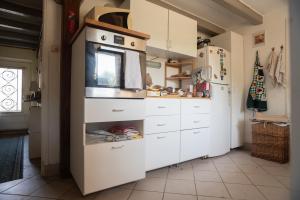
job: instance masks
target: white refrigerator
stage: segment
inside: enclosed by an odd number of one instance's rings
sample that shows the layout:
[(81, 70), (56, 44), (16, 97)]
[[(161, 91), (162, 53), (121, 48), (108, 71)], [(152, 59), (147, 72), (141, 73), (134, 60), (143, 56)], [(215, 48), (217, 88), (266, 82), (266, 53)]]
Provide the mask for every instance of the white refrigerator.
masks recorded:
[(209, 157), (219, 156), (225, 154), (230, 151), (231, 136), (230, 131), (230, 121), (231, 123), (230, 114), (230, 90), (229, 86), (230, 80), (230, 53), (224, 49), (218, 47), (208, 46), (198, 50), (198, 65), (202, 70), (202, 78), (203, 78), (210, 82), (211, 88), (211, 100), (212, 106), (211, 115), (210, 138), (210, 144)]

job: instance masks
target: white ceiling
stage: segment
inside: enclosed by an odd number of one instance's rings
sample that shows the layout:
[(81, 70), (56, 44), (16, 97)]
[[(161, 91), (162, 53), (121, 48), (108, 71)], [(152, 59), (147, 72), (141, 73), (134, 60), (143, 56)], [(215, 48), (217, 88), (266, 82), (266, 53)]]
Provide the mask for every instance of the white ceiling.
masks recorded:
[[(229, 28), (237, 26), (240, 24), (244, 24), (248, 22), (245, 19), (235, 14), (216, 3), (211, 0), (162, 0), (188, 12), (199, 17), (207, 20), (226, 29), (231, 29)], [(263, 15), (267, 13), (271, 10), (280, 6), (286, 5), (288, 2), (288, 0), (241, 0), (247, 5)]]

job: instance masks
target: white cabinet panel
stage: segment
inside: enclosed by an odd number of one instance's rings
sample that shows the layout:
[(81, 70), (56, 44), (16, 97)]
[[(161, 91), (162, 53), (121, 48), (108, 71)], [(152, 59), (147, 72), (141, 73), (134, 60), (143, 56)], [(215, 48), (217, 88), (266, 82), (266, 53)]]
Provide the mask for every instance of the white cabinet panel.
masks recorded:
[(210, 125), (210, 115), (208, 114), (184, 114), (186, 115), (181, 115), (181, 130), (186, 130), (198, 128), (209, 127)]
[(130, 0), (130, 7), (132, 18), (132, 29), (138, 31), (143, 32), (148, 34), (152, 37), (147, 42), (147, 46), (155, 47), (160, 49), (167, 50), (168, 30), (168, 11), (167, 9), (157, 5), (149, 2), (145, 0)]
[(144, 122), (144, 126), (145, 134), (149, 134), (156, 133), (165, 132), (176, 131), (180, 130), (180, 119), (179, 115), (174, 115), (170, 116), (156, 116), (146, 117), (145, 121)]
[(145, 148), (146, 154), (145, 152), (146, 162), (146, 171), (152, 170), (155, 169), (174, 164), (179, 162), (180, 148), (180, 133), (178, 130), (177, 132), (159, 133), (160, 134), (145, 135), (145, 144), (146, 150)]
[(85, 99), (85, 123), (98, 122), (121, 121), (139, 120), (143, 120), (145, 115), (145, 107), (144, 100), (132, 99)]
[(119, 142), (108, 143), (104, 143), (92, 145), (87, 145), (85, 148), (84, 171), (85, 177), (84, 183), (85, 183), (84, 189), (84, 193), (86, 194), (94, 192), (119, 185), (141, 179), (145, 177), (145, 160), (144, 143), (143, 138), (139, 140), (135, 140)]
[(180, 100), (178, 99), (171, 99), (153, 98), (147, 98), (146, 101), (146, 116), (166, 115), (176, 115), (180, 114)]
[(209, 128), (205, 128), (201, 129), (198, 129), (181, 131), (181, 145), (180, 162), (186, 161), (189, 160), (208, 155), (209, 149)]
[(191, 56), (196, 57), (197, 51), (197, 21), (170, 10), (169, 11), (169, 42), (170, 42), (169, 46), (169, 50), (171, 51), (180, 53)]
[(184, 114), (189, 114), (206, 113), (210, 113), (211, 111), (211, 101), (208, 99), (185, 99), (181, 100), (181, 113)]

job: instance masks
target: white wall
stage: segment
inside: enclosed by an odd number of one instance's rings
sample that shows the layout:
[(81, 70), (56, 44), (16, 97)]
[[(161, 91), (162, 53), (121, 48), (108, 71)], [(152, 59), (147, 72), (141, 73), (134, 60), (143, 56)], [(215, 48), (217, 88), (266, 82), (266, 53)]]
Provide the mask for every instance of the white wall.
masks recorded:
[[(288, 12), (288, 8), (286, 4), (286, 7), (282, 7), (278, 9), (271, 11), (264, 16), (264, 23), (260, 25), (254, 26), (242, 26), (233, 30), (243, 35), (244, 39), (244, 50), (245, 84), (245, 94), (248, 95), (248, 90), (252, 81), (253, 71), (253, 67), (255, 60), (255, 53), (257, 49), (259, 51), (260, 59), (262, 65), (266, 66), (267, 59), (271, 51), (272, 47), (275, 47), (276, 52), (278, 53), (282, 44), (284, 47), (284, 58), (286, 66), (287, 72), (289, 72), (289, 46), (288, 39), (289, 37), (287, 28), (288, 28), (287, 20)], [(286, 114), (290, 115), (290, 101), (289, 82), (286, 88), (274, 88), (269, 77), (265, 71), (266, 79), (266, 87), (268, 102), (268, 110), (265, 114)], [(247, 110), (245, 113), (245, 143), (251, 143), (251, 124), (250, 120), (252, 117), (252, 111)], [(253, 42), (253, 34), (260, 31), (265, 31), (266, 38), (265, 45), (258, 47), (254, 47)], [(246, 107), (246, 101), (245, 104)]]
[(62, 7), (53, 0), (44, 0), (43, 5), (43, 30), (42, 43), (41, 70), (41, 78), (42, 82), (41, 86), (42, 100), (42, 109), (41, 113), (42, 119), (42, 140), (42, 173), (44, 166), (58, 166), (59, 161), (60, 141), (60, 126), (59, 122), (60, 116), (60, 68), (60, 56), (61, 34), (61, 19)]
[[(23, 85), (22, 96), (30, 94), (29, 89), (31, 79), (32, 80), (36, 80), (37, 76), (37, 72), (36, 70), (37, 64), (36, 51), (31, 50), (27, 49), (24, 49), (9, 47), (0, 46), (0, 64), (5, 64), (24, 68), (23, 69)], [(22, 103), (22, 113), (0, 113), (0, 130), (7, 130), (24, 129), (28, 129), (28, 123), (29, 107), (30, 103)]]

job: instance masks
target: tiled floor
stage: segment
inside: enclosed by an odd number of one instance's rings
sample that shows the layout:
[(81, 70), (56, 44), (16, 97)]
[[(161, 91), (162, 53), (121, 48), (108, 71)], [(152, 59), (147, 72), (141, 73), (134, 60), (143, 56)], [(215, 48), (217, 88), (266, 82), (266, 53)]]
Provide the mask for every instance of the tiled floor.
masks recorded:
[[(0, 184), (0, 200), (42, 200), (51, 199), (74, 200), (86, 199), (97, 200), (210, 200), (233, 199), (258, 200), (289, 200), (289, 164), (280, 164), (251, 157), (249, 153), (245, 151), (233, 151), (226, 155), (221, 157), (203, 160), (199, 159), (194, 160), (181, 164), (177, 167), (173, 166), (152, 171), (147, 173), (146, 179), (137, 182), (131, 183), (82, 197), (74, 182), (70, 179), (49, 178), (45, 179), (39, 176), (38, 164), (31, 163), (28, 159), (28, 154), (25, 153), (24, 179), (14, 181), (2, 184)], [(25, 147), (25, 151), (29, 150)]]

